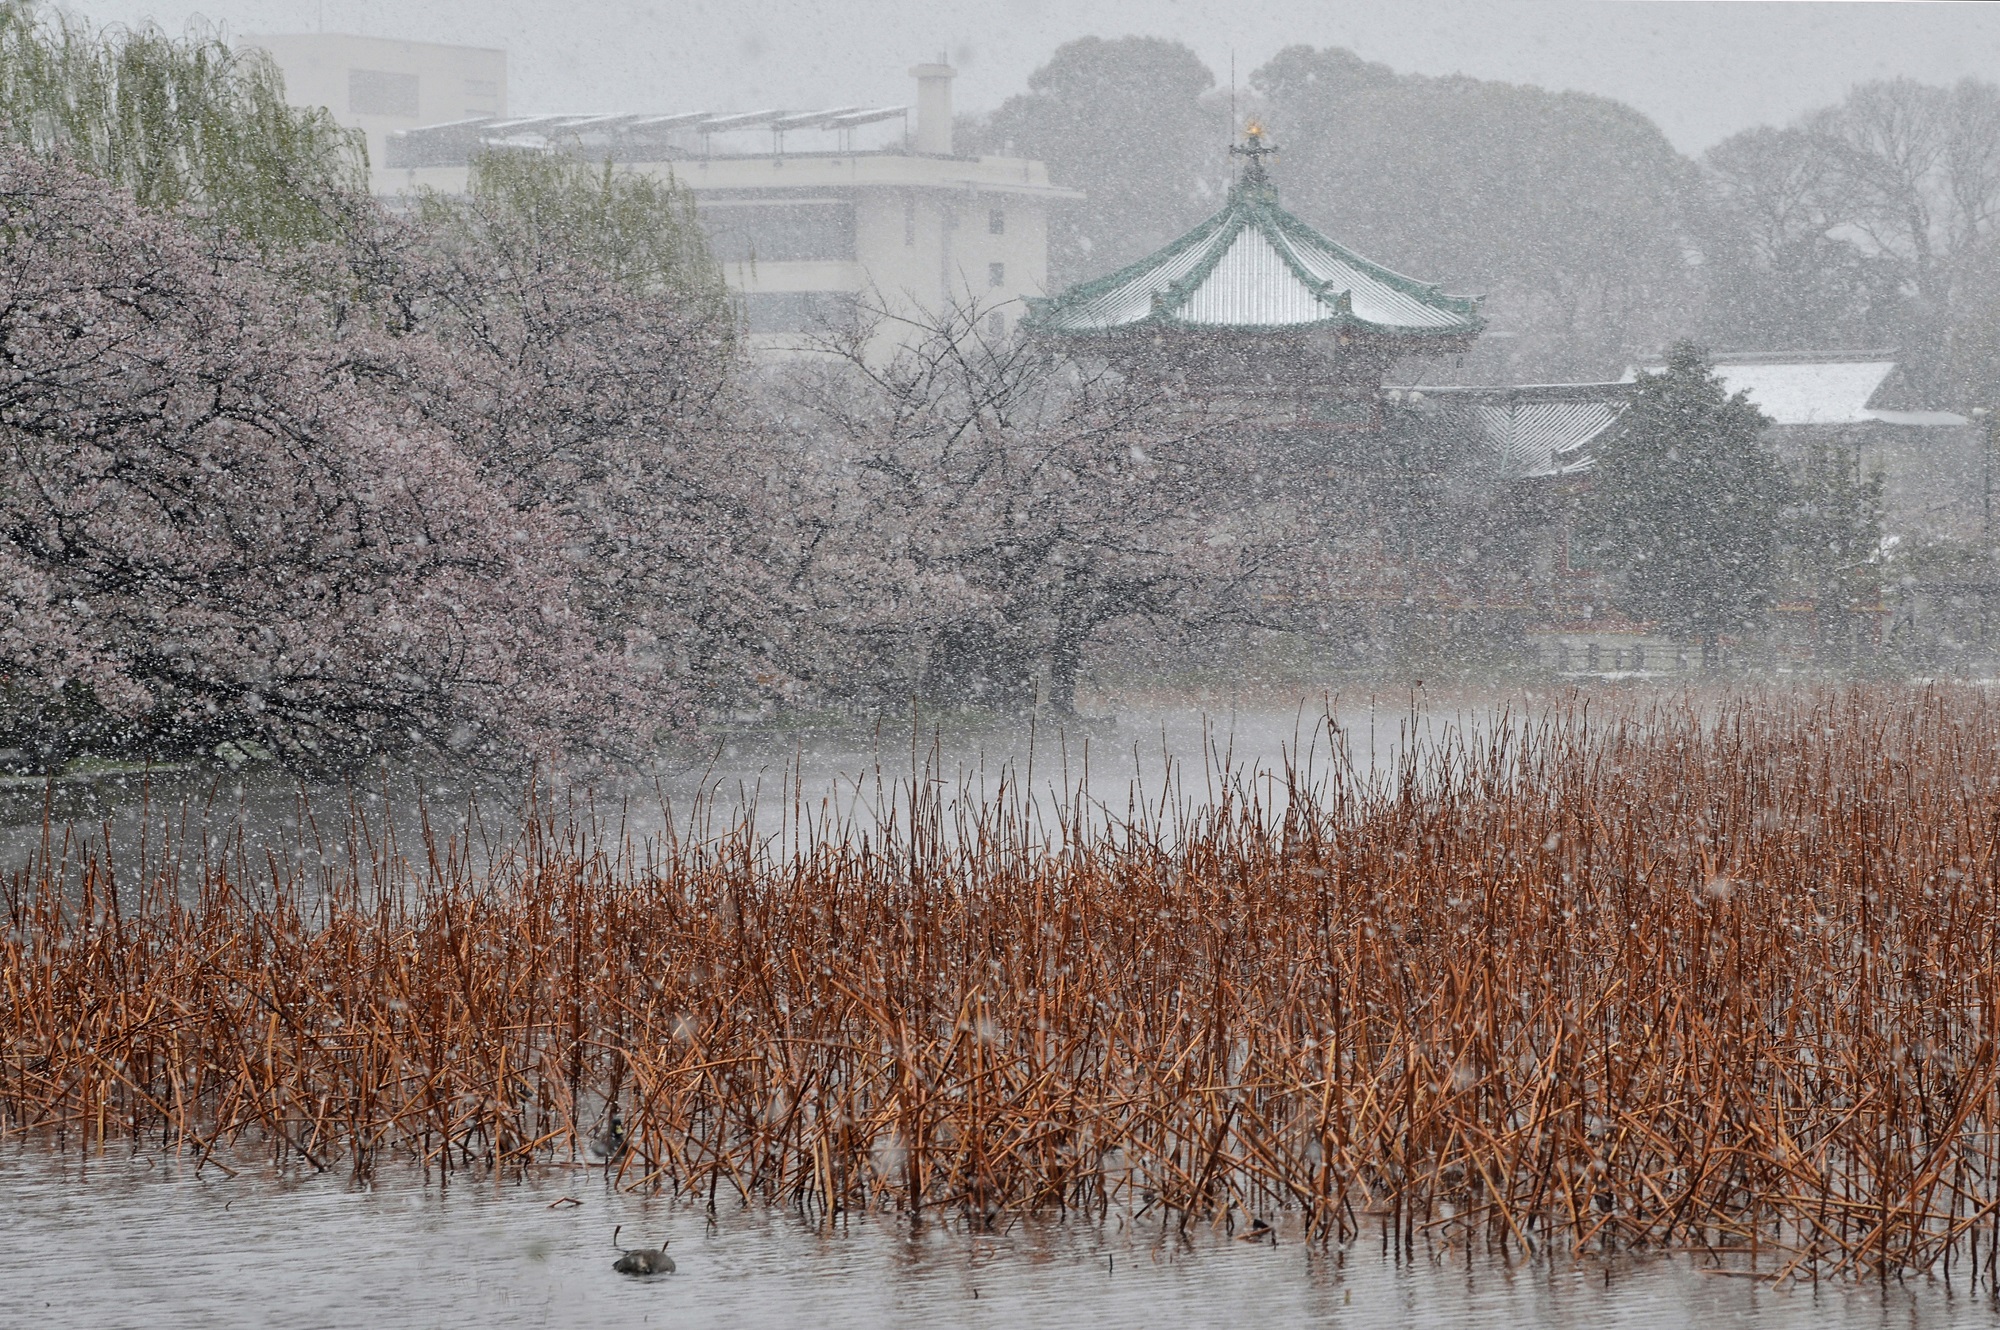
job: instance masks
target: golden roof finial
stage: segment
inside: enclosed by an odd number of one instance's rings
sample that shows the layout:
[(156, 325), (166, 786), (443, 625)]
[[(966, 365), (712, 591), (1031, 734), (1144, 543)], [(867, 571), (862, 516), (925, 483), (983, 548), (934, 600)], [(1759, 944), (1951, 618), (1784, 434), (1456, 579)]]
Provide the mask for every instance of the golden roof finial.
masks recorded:
[(1241, 145), (1232, 144), (1229, 149), (1230, 155), (1248, 158), (1240, 184), (1247, 186), (1265, 187), (1269, 184), (1262, 158), (1275, 155), (1278, 150), (1266, 142), (1265, 135), (1266, 131), (1259, 120), (1252, 118), (1245, 127), (1245, 143)]

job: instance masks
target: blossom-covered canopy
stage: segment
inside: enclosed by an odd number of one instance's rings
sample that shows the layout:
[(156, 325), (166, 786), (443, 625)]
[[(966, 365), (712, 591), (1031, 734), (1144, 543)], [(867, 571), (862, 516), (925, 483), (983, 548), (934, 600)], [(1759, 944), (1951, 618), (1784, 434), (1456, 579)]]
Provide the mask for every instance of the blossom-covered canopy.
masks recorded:
[(1090, 335), (1168, 326), (1225, 331), (1361, 330), (1395, 337), (1468, 339), (1482, 328), (1477, 297), (1445, 296), (1437, 287), (1403, 276), (1354, 253), (1281, 208), (1260, 158), (1270, 151), (1253, 128), (1248, 148), (1236, 149), (1251, 160), (1221, 211), (1160, 251), (1107, 276), (1080, 284), (1052, 299), (1031, 299), (1027, 327), (1034, 332)]

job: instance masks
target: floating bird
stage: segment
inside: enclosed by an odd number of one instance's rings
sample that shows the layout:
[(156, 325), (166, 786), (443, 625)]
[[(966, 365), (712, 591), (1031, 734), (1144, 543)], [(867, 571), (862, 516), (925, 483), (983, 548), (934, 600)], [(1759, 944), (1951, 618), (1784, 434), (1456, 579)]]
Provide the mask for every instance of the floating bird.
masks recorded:
[(1244, 1233), (1237, 1235), (1238, 1241), (1261, 1242), (1274, 1233), (1274, 1226), (1261, 1215), (1255, 1218)]
[(613, 1105), (605, 1132), (591, 1136), (586, 1142), (585, 1153), (588, 1162), (607, 1166), (619, 1160), (625, 1152), (627, 1142), (619, 1106)]
[(623, 1225), (614, 1227), (613, 1246), (621, 1253), (613, 1268), (616, 1273), (637, 1276), (647, 1276), (673, 1273), (676, 1269), (675, 1261), (664, 1250), (664, 1242), (660, 1248), (643, 1248), (625, 1249), (618, 1247), (618, 1235)]

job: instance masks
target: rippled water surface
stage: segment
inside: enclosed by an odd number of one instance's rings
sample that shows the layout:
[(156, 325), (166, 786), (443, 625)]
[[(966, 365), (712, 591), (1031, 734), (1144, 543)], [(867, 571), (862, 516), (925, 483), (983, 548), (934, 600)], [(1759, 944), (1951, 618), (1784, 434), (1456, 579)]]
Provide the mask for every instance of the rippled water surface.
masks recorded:
[[(843, 832), (868, 829), (907, 808), (909, 780), (937, 786), (948, 808), (984, 805), (1001, 794), (1034, 809), (1033, 824), (1045, 833), (1075, 815), (1074, 795), (1084, 795), (1087, 820), (1124, 819), (1136, 806), (1204, 807), (1214, 803), (1226, 770), (1237, 791), (1282, 806), (1282, 774), (1289, 763), (1322, 778), (1339, 761), (1363, 770), (1392, 761), (1408, 725), (1432, 738), (1451, 725), (1491, 725), (1507, 707), (1522, 715), (1548, 700), (1534, 694), (1425, 697), (1410, 692), (1342, 701), (1301, 694), (1255, 704), (1131, 706), (1097, 719), (916, 720), (713, 736), (642, 776), (626, 773), (563, 788), (553, 799), (617, 841), (655, 839), (668, 821), (685, 833), (691, 816), (713, 829), (752, 807), (761, 833), (784, 846), (792, 817)], [(349, 783), (299, 782), (274, 768), (254, 766), (61, 780), (52, 785), (24, 778), (0, 779), (0, 873), (21, 865), (51, 836), (51, 854), (60, 859), (64, 834), (115, 849), (124, 863), (170, 851), (195, 862), (209, 845), (259, 862), (267, 849), (305, 861), (346, 862), (351, 828), (375, 837), (390, 827), (406, 849), (423, 844), (422, 827), (473, 846), (507, 843), (526, 795), (526, 779), (397, 768)], [(1325, 724), (1331, 714), (1341, 727), (1340, 757)], [(537, 780), (535, 798), (547, 809), (551, 783)]]
[[(1751, 1279), (1702, 1272), (1682, 1258), (1507, 1267), (1494, 1260), (1426, 1257), (1398, 1266), (1370, 1239), (1333, 1254), (1293, 1241), (1251, 1246), (1202, 1224), (1184, 1242), (1150, 1218), (1093, 1223), (1017, 1222), (994, 1234), (875, 1216), (824, 1229), (791, 1213), (723, 1206), (714, 1225), (698, 1207), (607, 1191), (599, 1174), (556, 1170), (526, 1183), (456, 1182), (443, 1189), (394, 1173), (373, 1189), (245, 1171), (235, 1178), (181, 1164), (59, 1159), (35, 1147), (0, 1156), (0, 1324), (124, 1327), (233, 1326), (858, 1326), (1402, 1326), (1703, 1327), (1992, 1326), (2000, 1319), (1989, 1301), (1951, 1295), (1941, 1283), (1771, 1288)], [(611, 1272), (613, 1224), (626, 1241), (669, 1239), (678, 1274), (638, 1281)]]

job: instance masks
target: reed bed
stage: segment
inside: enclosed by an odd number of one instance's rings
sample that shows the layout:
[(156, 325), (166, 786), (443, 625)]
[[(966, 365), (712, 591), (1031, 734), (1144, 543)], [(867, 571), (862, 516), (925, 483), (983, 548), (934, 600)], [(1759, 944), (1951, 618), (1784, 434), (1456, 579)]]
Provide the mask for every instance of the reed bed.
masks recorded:
[(530, 806), (506, 847), (474, 855), (462, 836), (402, 849), (357, 813), (342, 865), (244, 853), (161, 854), (139, 875), (59, 833), (7, 885), (0, 957), (0, 1119), (8, 1133), (93, 1151), (176, 1151), (224, 1169), (252, 1155), (365, 1176), (389, 1163), (504, 1173), (574, 1159), (615, 1102), (630, 1144), (605, 1170), (619, 1185), (839, 1212), (883, 1208), (999, 1221), (1021, 1211), (1139, 1212), (1224, 1222), (1295, 1211), (1322, 1241), (1540, 1252), (1692, 1248), (1771, 1278), (1883, 1277), (1918, 1270), (1992, 1289), (2000, 1246), (2000, 888), (2000, 707), (1981, 690), (1883, 688), (1675, 701), (1603, 712), (1579, 698), (1483, 726), (1418, 734), (1374, 770), (1336, 743), (1318, 772), (1213, 774), (1204, 800), (1136, 793), (1121, 817), (1094, 816), (1080, 796), (1045, 830), (1016, 786), (983, 800), (924, 778), (901, 785), (888, 817), (865, 827), (793, 804), (775, 841), (745, 816), (636, 847), (569, 807)]

